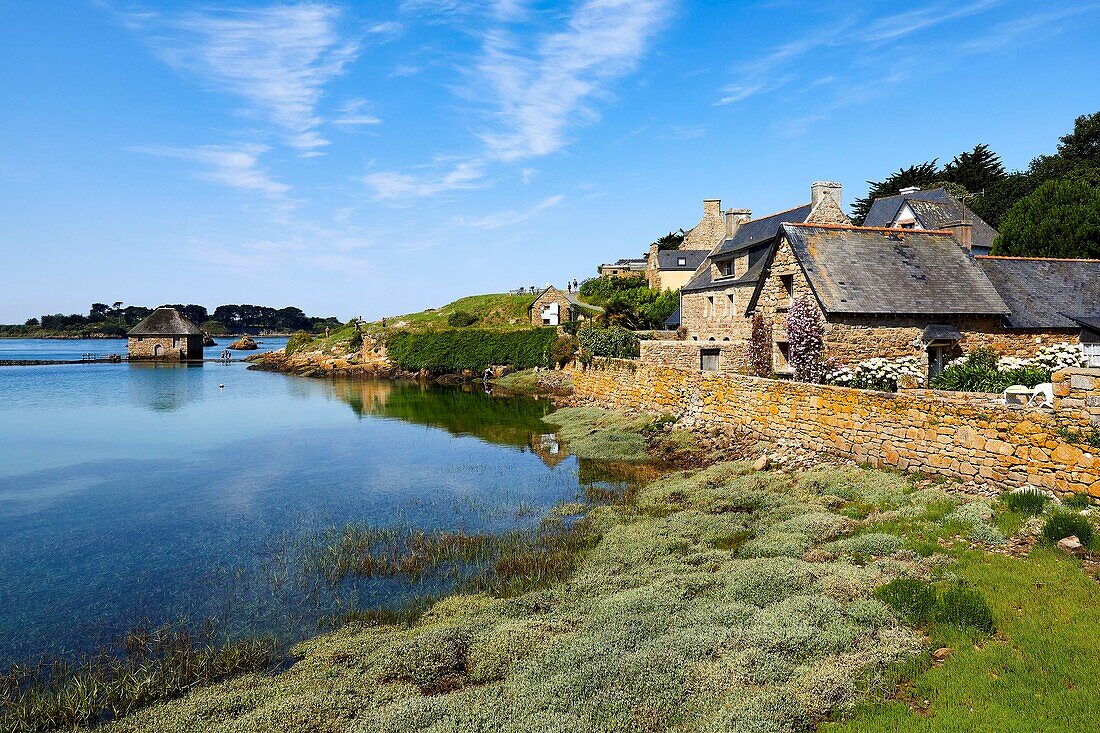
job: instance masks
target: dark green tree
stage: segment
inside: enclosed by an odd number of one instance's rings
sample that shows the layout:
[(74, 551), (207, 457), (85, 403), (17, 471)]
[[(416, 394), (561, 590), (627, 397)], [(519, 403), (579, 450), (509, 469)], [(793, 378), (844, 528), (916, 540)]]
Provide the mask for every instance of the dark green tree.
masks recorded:
[(1092, 185), (1082, 177), (1069, 177), (1044, 183), (1010, 208), (1001, 221), (1000, 234), (994, 242), (993, 254), (1014, 256), (1072, 258), (1100, 258), (1100, 186)]
[(867, 196), (857, 199), (852, 205), (852, 221), (858, 225), (863, 223), (867, 214), (876, 198), (897, 194), (903, 188), (914, 186), (921, 188), (925, 188), (943, 178), (942, 173), (937, 164), (938, 159), (900, 169), (880, 182), (868, 181), (869, 187)]
[(941, 174), (943, 179), (963, 186), (967, 191), (978, 193), (983, 191), (1006, 176), (1006, 172), (999, 156), (984, 144), (978, 144), (972, 150), (955, 156), (951, 162), (945, 165)]
[(1082, 115), (1076, 119), (1073, 132), (1061, 137), (1056, 153), (1048, 156), (1039, 156), (1032, 161), (1029, 172), (1043, 181), (1065, 176), (1069, 172), (1090, 168), (1100, 168), (1100, 111), (1089, 115)]
[(654, 243), (657, 244), (659, 250), (675, 250), (679, 248), (684, 239), (684, 234), (682, 230), (677, 232), (671, 232), (657, 239)]

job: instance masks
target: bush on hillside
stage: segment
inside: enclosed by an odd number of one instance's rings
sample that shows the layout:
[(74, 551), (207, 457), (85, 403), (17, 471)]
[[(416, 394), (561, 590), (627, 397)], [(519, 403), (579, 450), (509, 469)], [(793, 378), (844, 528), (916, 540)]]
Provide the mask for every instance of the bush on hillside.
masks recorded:
[(633, 359), (639, 355), (639, 340), (633, 332), (627, 329), (615, 326), (604, 328), (599, 328), (590, 324), (586, 324), (579, 329), (577, 335), (580, 347), (590, 356)]
[(357, 328), (350, 337), (348, 344), (349, 351), (358, 351), (362, 348), (363, 342), (363, 333)]
[(311, 334), (305, 331), (296, 331), (290, 336), (283, 352), (288, 356), (292, 355), (311, 343), (313, 338)]
[(1045, 522), (1042, 531), (1044, 539), (1051, 543), (1055, 543), (1062, 539), (1075, 535), (1083, 545), (1087, 545), (1091, 542), (1094, 532), (1091, 521), (1086, 517), (1074, 512), (1062, 510), (1052, 513)]
[(447, 321), (448, 325), (453, 328), (461, 328), (470, 326), (478, 322), (479, 317), (467, 311), (459, 310), (449, 314)]
[(605, 312), (601, 319), (610, 324), (642, 329), (663, 329), (666, 321), (679, 306), (679, 290), (662, 290), (650, 288), (645, 278), (635, 277), (612, 276), (586, 280), (580, 287), (579, 292), (582, 299), (592, 304), (604, 307)]
[(436, 374), (453, 373), (469, 370), (479, 372), (492, 365), (508, 365), (518, 369), (549, 366), (551, 348), (556, 336), (555, 328), (538, 328), (529, 330), (501, 332), (479, 329), (471, 329), (425, 332), (398, 331), (390, 334), (386, 344), (389, 358), (401, 369), (412, 371), (426, 370)]

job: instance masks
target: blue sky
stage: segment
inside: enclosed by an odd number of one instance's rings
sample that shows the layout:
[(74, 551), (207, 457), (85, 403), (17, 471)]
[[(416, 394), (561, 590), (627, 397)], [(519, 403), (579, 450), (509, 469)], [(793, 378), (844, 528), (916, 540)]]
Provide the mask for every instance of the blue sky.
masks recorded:
[(652, 238), (698, 221), (703, 197), (763, 214), (807, 201), (812, 179), (840, 180), (847, 205), (875, 180), (900, 166), (989, 143), (1012, 169), (1053, 148), (1078, 115), (1100, 110), (1100, 5), (1096, 2), (1033, 3), (1004, 0), (854, 3), (829, 0), (691, 3), (684, 0), (581, 0), (551, 4), (516, 0), (404, 0), (400, 2), (198, 3), (108, 0), (41, 0), (0, 4), (0, 322), (18, 322), (44, 312), (86, 312), (89, 302), (299, 305), (311, 314), (374, 318), (442, 304), (457, 296), (591, 276), (600, 262), (643, 253)]

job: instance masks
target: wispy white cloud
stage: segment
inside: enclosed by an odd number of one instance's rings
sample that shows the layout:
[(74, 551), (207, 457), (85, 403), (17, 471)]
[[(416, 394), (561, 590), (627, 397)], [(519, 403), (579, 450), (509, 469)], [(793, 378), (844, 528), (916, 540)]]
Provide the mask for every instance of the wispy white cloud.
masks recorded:
[[(1007, 0), (941, 0), (925, 6), (871, 19), (864, 18), (855, 8), (842, 17), (830, 17), (827, 22), (801, 37), (786, 41), (750, 61), (735, 66), (732, 72), (733, 80), (723, 90), (716, 104), (725, 105), (737, 103), (756, 95), (777, 91), (800, 79), (801, 66), (809, 56), (830, 49), (847, 49), (850, 55), (872, 53), (903, 38), (991, 10), (1005, 4)], [(835, 73), (814, 81), (810, 86), (830, 83), (835, 80)], [(896, 48), (892, 46), (889, 51), (892, 56)]]
[(259, 157), (269, 149), (261, 145), (247, 144), (234, 147), (230, 146), (209, 145), (188, 148), (164, 146), (136, 146), (129, 149), (134, 152), (186, 160), (198, 164), (201, 170), (196, 174), (202, 179), (222, 185), (248, 191), (255, 191), (278, 197), (289, 192), (291, 187), (272, 178), (259, 163)]
[(1100, 3), (1091, 2), (1076, 6), (1064, 4), (1053, 10), (1033, 14), (999, 23), (991, 27), (981, 36), (960, 45), (960, 50), (973, 53), (986, 53), (995, 51), (1024, 40), (1032, 41), (1051, 32), (1062, 32), (1068, 28), (1060, 22), (1073, 16), (1100, 11)]
[(370, 104), (366, 100), (358, 99), (349, 101), (342, 106), (340, 111), (340, 115), (333, 120), (333, 124), (344, 126), (371, 126), (381, 124), (381, 119), (374, 115), (366, 111)]
[(528, 209), (519, 211), (509, 210), (498, 212), (484, 216), (467, 219), (461, 217), (456, 220), (456, 225), (465, 227), (492, 230), (514, 225), (528, 220), (542, 212), (560, 205), (566, 199), (563, 193), (546, 198)]
[(563, 30), (545, 34), (533, 41), (519, 38), (502, 26), (487, 31), (483, 37), (482, 58), (476, 66), (495, 101), (495, 125), (481, 135), (491, 159), (507, 162), (551, 154), (566, 145), (569, 127), (599, 119), (592, 100), (609, 96), (608, 84), (634, 69), (649, 40), (669, 12), (666, 0), (585, 0), (568, 17)]
[(436, 166), (424, 173), (409, 173), (393, 171), (381, 171), (368, 174), (361, 179), (372, 189), (377, 199), (392, 200), (432, 196), (452, 191), (481, 188), (486, 185), (484, 163), (478, 160), (468, 160), (453, 164), (441, 170)]
[[(474, 130), (483, 150), (446, 169), (425, 173), (375, 172), (363, 178), (379, 198), (390, 199), (431, 195), (488, 185), (489, 168), (497, 164), (511, 164), (555, 153), (568, 143), (570, 131), (599, 119), (596, 102), (611, 97), (611, 84), (631, 72), (669, 11), (671, 0), (579, 0), (570, 12), (552, 16), (557, 27), (535, 24), (533, 12), (525, 0), (404, 0), (402, 11), (453, 21), (479, 40), (479, 54), (467, 73), (468, 83), (461, 92), (484, 113), (485, 124)], [(521, 172), (526, 183), (530, 176)]]
[(306, 155), (316, 155), (327, 142), (318, 131), (323, 121), (316, 110), (326, 85), (341, 73), (357, 53), (357, 44), (344, 38), (339, 30), (340, 8), (316, 1), (259, 8), (177, 13), (137, 12), (126, 15), (127, 24), (145, 37), (160, 58), (185, 74), (193, 75), (210, 88), (240, 96), (246, 101), (250, 110), (276, 124), (287, 143)]
[(394, 38), (400, 35), (404, 32), (405, 28), (404, 24), (398, 21), (385, 21), (374, 24), (367, 29), (368, 34), (376, 36), (381, 36), (385, 38)]

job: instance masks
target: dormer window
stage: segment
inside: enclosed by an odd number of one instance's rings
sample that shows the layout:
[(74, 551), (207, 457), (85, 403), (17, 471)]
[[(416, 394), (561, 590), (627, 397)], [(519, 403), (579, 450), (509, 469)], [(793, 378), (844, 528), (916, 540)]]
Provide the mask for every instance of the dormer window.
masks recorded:
[(677, 266), (683, 267), (686, 266), (687, 262), (686, 258), (682, 257), (678, 257), (677, 260)]
[(733, 276), (733, 261), (725, 261), (720, 264), (720, 271), (723, 276)]

